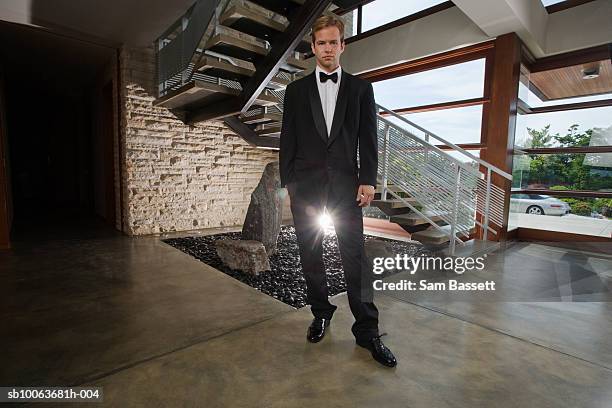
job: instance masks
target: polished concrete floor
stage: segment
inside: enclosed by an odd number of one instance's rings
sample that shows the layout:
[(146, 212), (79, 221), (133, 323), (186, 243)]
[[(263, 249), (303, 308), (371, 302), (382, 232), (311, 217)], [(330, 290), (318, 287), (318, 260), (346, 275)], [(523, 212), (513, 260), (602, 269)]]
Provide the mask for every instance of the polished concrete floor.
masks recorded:
[[(518, 243), (489, 256), (484, 271), (456, 276), (432, 271), (426, 278), (438, 282), (454, 278), (470, 281), (496, 280), (499, 289), (491, 295), (461, 297), (444, 294), (437, 296), (394, 291), (376, 293), (383, 331), (390, 333), (384, 339), (400, 362), (394, 370), (377, 365), (367, 351), (355, 346), (350, 330), (352, 319), (344, 293), (331, 300), (339, 306), (327, 337), (319, 344), (307, 344), (304, 334), (312, 316), (307, 308), (294, 309), (247, 286), (161, 242), (159, 237), (128, 238), (96, 225), (87, 225), (86, 230), (22, 234), (11, 251), (0, 252), (0, 290), (2, 323), (0, 385), (96, 385), (104, 388), (104, 406), (276, 407), (612, 407), (612, 305), (609, 294), (612, 260), (609, 256), (565, 250), (536, 244)], [(389, 281), (407, 278), (404, 273), (389, 277)]]

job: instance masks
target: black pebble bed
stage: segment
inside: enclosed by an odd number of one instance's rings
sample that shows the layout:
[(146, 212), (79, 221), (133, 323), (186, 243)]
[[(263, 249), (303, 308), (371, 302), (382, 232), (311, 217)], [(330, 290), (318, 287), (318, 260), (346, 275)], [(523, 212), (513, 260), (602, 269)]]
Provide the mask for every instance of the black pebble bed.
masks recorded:
[[(164, 242), (182, 251), (248, 285), (293, 307), (300, 308), (306, 306), (306, 283), (302, 272), (297, 241), (294, 226), (282, 226), (277, 243), (277, 252), (269, 259), (272, 270), (254, 275), (231, 269), (223, 264), (216, 253), (214, 241), (221, 239), (241, 240), (241, 232), (233, 232), (197, 237), (189, 237), (165, 239)], [(328, 291), (330, 296), (346, 291), (346, 285), (344, 277), (335, 233), (331, 230), (326, 232), (323, 242), (323, 254), (327, 277)], [(419, 256), (427, 252), (421, 244), (391, 240), (368, 235), (364, 235), (365, 241), (376, 240), (388, 242), (391, 251), (395, 254), (406, 254), (410, 256)], [(378, 276), (385, 277), (390, 275), (394, 272), (386, 272)]]

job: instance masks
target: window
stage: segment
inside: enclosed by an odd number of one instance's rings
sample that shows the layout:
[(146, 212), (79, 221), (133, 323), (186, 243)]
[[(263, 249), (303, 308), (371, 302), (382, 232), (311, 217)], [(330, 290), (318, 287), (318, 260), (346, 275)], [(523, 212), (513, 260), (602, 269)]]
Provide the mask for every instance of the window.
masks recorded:
[[(402, 116), (421, 127), (452, 143), (457, 144), (479, 143), (481, 140), (481, 129), (482, 105), (464, 107), (429, 111), (425, 112), (411, 113)], [(416, 129), (395, 117), (389, 117), (390, 121), (404, 128), (419, 137), (424, 138), (425, 136), (423, 132)], [(430, 142), (434, 144), (443, 144), (432, 138)]]
[(532, 189), (584, 191), (612, 191), (612, 153), (576, 153), (572, 154), (530, 154), (522, 156), (524, 162), (515, 156), (513, 168), (513, 187), (520, 189)]
[[(398, 24), (402, 24), (446, 9), (454, 6), (449, 0), (421, 0), (401, 1), (393, 0), (371, 0), (357, 6), (341, 7), (336, 7), (333, 11), (344, 18), (347, 25), (347, 31), (345, 34), (345, 38), (368, 33), (372, 34)], [(383, 27), (379, 30), (375, 30), (381, 27)]]
[(606, 237), (612, 237), (612, 134), (612, 68), (609, 60), (595, 60), (589, 62), (530, 73), (526, 66), (522, 67), (519, 88), (519, 99), (520, 113), (517, 118), (512, 190), (526, 192), (528, 199), (513, 193), (510, 207), (509, 226), (529, 228)]
[(403, 17), (411, 15), (428, 8), (445, 2), (445, 0), (414, 0), (408, 1), (386, 0), (375, 0), (362, 6), (363, 19), (361, 33), (388, 23)]
[(397, 109), (482, 97), (484, 85), (485, 58), (466, 62), (373, 83), (374, 92), (377, 103), (391, 109)]
[(548, 112), (533, 114), (522, 114), (518, 116), (515, 138), (515, 148), (536, 148), (592, 146), (601, 146), (612, 145), (612, 106), (606, 107)]
[(541, 0), (542, 3), (544, 7), (555, 4), (561, 3), (567, 0)]

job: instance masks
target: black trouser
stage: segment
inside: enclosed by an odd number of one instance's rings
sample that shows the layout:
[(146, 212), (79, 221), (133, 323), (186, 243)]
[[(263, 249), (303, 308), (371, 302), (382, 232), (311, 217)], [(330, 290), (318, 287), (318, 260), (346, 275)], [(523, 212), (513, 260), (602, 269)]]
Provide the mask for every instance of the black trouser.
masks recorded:
[(339, 247), (347, 289), (350, 308), (355, 320), (351, 330), (358, 341), (366, 341), (378, 334), (378, 311), (373, 302), (372, 273), (366, 258), (364, 248), (362, 208), (357, 205), (356, 197), (336, 197), (333, 189), (323, 188), (324, 193), (304, 196), (291, 193), (291, 207), (300, 253), (301, 263), (307, 286), (307, 300), (315, 317), (330, 319), (337, 307), (329, 302), (322, 247), (323, 232), (318, 220), (325, 207), (333, 221)]

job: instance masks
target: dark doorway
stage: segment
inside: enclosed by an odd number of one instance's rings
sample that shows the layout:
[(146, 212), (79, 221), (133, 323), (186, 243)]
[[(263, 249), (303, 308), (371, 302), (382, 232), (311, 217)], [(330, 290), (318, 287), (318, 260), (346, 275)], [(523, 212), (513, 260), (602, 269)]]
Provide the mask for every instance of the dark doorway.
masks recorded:
[(109, 82), (103, 87), (102, 94), (102, 127), (103, 153), (104, 175), (104, 218), (108, 223), (113, 224), (116, 216), (115, 194), (114, 193), (115, 189), (114, 166), (113, 167), (114, 159), (114, 131), (113, 127), (114, 123), (113, 116), (114, 107), (113, 100), (113, 83)]
[(53, 238), (79, 235), (85, 229), (100, 229), (103, 224), (115, 227), (114, 139), (116, 132), (113, 111), (115, 104), (113, 97), (113, 70), (117, 50), (34, 28), (7, 23), (0, 23), (0, 37), (9, 40), (0, 45), (0, 51), (5, 74), (6, 123), (7, 147), (5, 154), (10, 158), (10, 177), (14, 218), (11, 233), (12, 241), (35, 236)]

